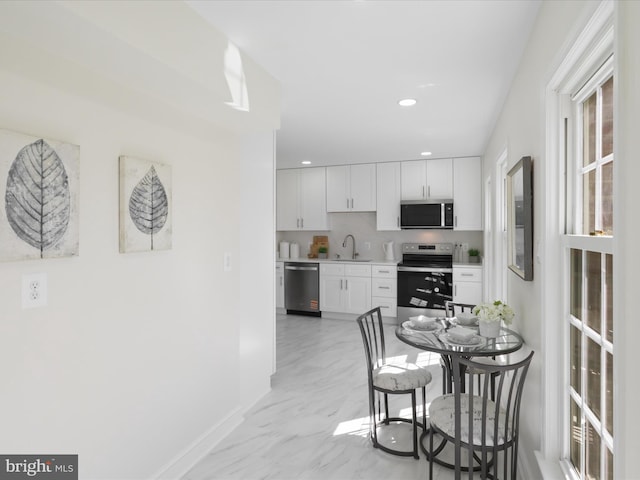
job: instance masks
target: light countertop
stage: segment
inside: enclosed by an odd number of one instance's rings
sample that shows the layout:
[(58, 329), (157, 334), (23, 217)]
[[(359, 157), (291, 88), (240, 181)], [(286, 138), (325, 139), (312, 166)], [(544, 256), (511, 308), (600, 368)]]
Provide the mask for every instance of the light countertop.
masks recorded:
[[(315, 263), (350, 263), (376, 265), (396, 265), (400, 262), (397, 260), (392, 261), (384, 260), (372, 260), (364, 262), (362, 261), (338, 260), (334, 258), (324, 259), (300, 257), (301, 258), (290, 258), (286, 259), (276, 258), (276, 262), (292, 262)], [(453, 267), (478, 268), (482, 268), (482, 263), (470, 263), (454, 262)]]
[(481, 263), (470, 263), (454, 262), (453, 265), (455, 267), (461, 267), (470, 268), (468, 267), (482, 268), (483, 264)]
[(347, 259), (343, 259), (337, 260), (334, 258), (323, 259), (313, 258), (299, 257), (301, 258), (287, 258), (289, 259), (276, 258), (276, 261), (283, 262), (294, 262), (317, 263), (351, 263), (369, 265), (397, 265), (399, 261), (377, 260), (373, 259), (369, 261), (364, 261), (360, 260), (352, 261)]

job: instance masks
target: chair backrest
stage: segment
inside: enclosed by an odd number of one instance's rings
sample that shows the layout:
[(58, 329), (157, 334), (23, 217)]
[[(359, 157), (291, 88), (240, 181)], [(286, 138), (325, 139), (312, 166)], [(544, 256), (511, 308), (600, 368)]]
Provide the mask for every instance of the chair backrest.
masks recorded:
[[(456, 447), (464, 438), (473, 444), (475, 450), (480, 450), (483, 465), (487, 466), (487, 458), (494, 457), (493, 466), (494, 478), (516, 478), (520, 407), (526, 375), (534, 353), (533, 350), (524, 360), (507, 365), (491, 364), (476, 362), (471, 358), (461, 358), (456, 356), (453, 361), (455, 400), (455, 427)], [(465, 368), (482, 373), (483, 385), (478, 395), (473, 395), (473, 408), (460, 409), (471, 402), (468, 394), (455, 387), (461, 385), (462, 375)], [(491, 381), (495, 382), (495, 401), (491, 399), (492, 392)], [(506, 450), (498, 462), (497, 451)], [(497, 475), (501, 469), (503, 474)], [(460, 455), (457, 448), (456, 456)], [(461, 438), (461, 431), (465, 432)], [(457, 457), (456, 462), (461, 461)]]
[(383, 363), (385, 356), (385, 344), (382, 317), (380, 307), (377, 307), (359, 316), (357, 320), (362, 336), (367, 364), (367, 368), (370, 382), (372, 381), (372, 373), (374, 369)]
[(455, 316), (459, 312), (466, 312), (471, 313), (475, 305), (471, 304), (449, 301), (445, 301), (445, 311), (446, 317), (451, 317)]

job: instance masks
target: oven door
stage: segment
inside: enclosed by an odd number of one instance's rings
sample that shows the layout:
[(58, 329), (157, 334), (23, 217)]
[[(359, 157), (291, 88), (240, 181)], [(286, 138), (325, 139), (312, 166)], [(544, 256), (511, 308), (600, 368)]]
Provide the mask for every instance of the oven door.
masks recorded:
[(397, 292), (398, 322), (401, 323), (407, 320), (409, 316), (421, 315), (445, 317), (445, 302), (452, 299), (453, 286), (452, 281), (452, 269), (448, 268), (414, 267), (399, 266), (397, 277)]

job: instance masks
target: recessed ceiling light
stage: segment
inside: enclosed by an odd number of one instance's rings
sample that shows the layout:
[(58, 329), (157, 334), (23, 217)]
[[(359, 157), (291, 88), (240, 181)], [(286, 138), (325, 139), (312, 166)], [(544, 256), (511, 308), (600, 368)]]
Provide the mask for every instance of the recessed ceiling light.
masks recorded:
[(414, 99), (410, 98), (406, 98), (399, 101), (398, 102), (399, 105), (404, 106), (412, 106), (416, 104), (418, 102)]
[(304, 165), (308, 165), (312, 163), (311, 161), (302, 161), (301, 163)]
[(426, 151), (420, 153), (422, 154), (420, 155), (424, 156), (428, 156), (432, 155), (432, 152)]

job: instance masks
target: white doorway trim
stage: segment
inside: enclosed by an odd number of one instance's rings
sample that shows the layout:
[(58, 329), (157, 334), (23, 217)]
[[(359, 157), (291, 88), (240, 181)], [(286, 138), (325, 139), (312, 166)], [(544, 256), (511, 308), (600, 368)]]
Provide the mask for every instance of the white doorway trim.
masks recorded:
[(492, 267), (494, 255), (493, 252), (493, 244), (494, 230), (492, 210), (493, 205), (492, 200), (493, 193), (492, 188), (492, 183), (491, 174), (485, 179), (484, 194), (484, 253), (483, 264), (486, 266), (483, 269), (483, 302), (492, 297), (491, 285), (495, 274)]
[(493, 268), (494, 274), (493, 293), (491, 298), (507, 301), (507, 280), (506, 276), (507, 270), (507, 250), (506, 207), (506, 180), (508, 153), (506, 147), (500, 155), (496, 163), (496, 170), (495, 174), (496, 180), (494, 189), (495, 193), (495, 207), (494, 230), (496, 233), (494, 237), (494, 259)]

